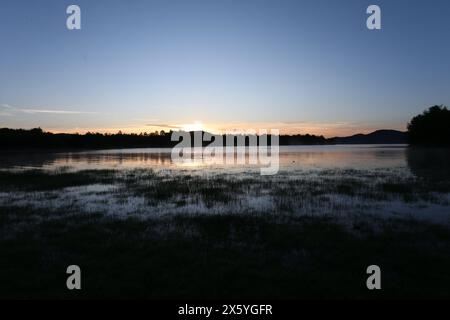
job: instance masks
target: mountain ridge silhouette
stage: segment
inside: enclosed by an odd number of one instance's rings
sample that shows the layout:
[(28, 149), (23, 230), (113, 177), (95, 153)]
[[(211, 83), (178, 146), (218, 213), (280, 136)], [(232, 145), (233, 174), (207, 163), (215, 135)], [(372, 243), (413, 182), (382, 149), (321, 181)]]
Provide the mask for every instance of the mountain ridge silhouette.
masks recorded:
[(379, 129), (367, 134), (363, 134), (361, 133), (349, 136), (341, 137), (335, 137), (328, 139), (334, 142), (332, 144), (406, 144), (408, 140), (408, 136), (407, 132), (400, 131), (396, 130), (384, 129)]

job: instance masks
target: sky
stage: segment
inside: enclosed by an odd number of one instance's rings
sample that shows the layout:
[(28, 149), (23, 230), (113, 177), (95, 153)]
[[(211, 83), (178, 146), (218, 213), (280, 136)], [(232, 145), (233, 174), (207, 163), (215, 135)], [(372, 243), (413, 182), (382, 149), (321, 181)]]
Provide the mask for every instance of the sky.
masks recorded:
[[(405, 130), (407, 122), (415, 115), (432, 105), (450, 105), (450, 0), (292, 0), (98, 0), (94, 1), (78, 0), (0, 0), (0, 127), (21, 128), (40, 127), (51, 132), (151, 132), (156, 130), (201, 129), (217, 132), (233, 129), (278, 129), (283, 133), (309, 133), (330, 136), (369, 132), (378, 129), (392, 129)], [(66, 26), (66, 7), (76, 3), (81, 9), (81, 30), (68, 30)], [(366, 27), (367, 7), (376, 3), (381, 9), (381, 30), (370, 30)]]

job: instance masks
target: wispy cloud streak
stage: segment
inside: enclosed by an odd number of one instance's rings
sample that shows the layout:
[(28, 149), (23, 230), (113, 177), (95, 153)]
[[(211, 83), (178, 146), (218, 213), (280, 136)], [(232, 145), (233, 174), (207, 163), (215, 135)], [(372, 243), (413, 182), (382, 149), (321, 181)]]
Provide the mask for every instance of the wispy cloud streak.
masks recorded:
[(26, 108), (16, 107), (6, 104), (2, 104), (2, 107), (12, 111), (31, 114), (98, 114), (98, 112), (77, 111), (73, 110), (55, 110), (51, 109), (35, 108)]
[(184, 127), (182, 126), (177, 125), (161, 124), (146, 124), (146, 126), (151, 127), (157, 127), (166, 128), (177, 129), (181, 129)]

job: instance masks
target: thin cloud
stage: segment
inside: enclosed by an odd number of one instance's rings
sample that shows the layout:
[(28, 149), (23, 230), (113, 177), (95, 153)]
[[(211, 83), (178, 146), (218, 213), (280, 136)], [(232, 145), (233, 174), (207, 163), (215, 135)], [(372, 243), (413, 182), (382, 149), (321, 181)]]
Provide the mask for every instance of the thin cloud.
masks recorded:
[(98, 112), (77, 111), (73, 110), (55, 110), (51, 109), (35, 108), (26, 108), (16, 107), (6, 104), (2, 104), (2, 108), (3, 107), (7, 109), (12, 110), (19, 112), (31, 114), (38, 114), (42, 113), (47, 114), (98, 114)]
[(56, 110), (36, 109), (19, 109), (21, 112), (33, 114), (39, 113), (54, 114), (99, 114), (96, 112), (88, 112), (80, 111), (60, 110)]
[(146, 126), (153, 127), (155, 127), (170, 128), (175, 129), (182, 129), (182, 126), (173, 125), (163, 124), (146, 124)]
[(149, 122), (160, 121), (160, 119), (156, 118), (134, 118), (130, 120), (134, 121)]

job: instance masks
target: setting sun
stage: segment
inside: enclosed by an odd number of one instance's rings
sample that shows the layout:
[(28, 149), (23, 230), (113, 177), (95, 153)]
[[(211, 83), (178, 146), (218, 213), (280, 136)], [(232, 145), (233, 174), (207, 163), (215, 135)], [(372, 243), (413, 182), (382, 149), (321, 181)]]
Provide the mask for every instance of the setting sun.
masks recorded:
[(183, 124), (182, 127), (183, 130), (186, 131), (200, 131), (204, 130), (204, 128), (202, 122), (198, 121), (194, 121), (196, 122), (188, 124)]

